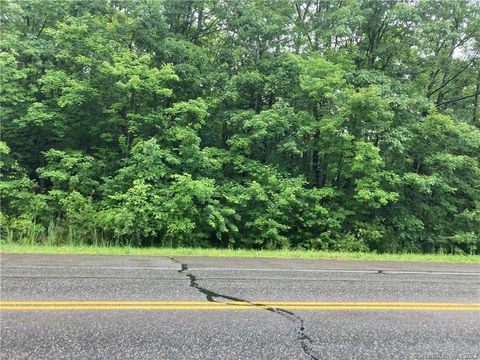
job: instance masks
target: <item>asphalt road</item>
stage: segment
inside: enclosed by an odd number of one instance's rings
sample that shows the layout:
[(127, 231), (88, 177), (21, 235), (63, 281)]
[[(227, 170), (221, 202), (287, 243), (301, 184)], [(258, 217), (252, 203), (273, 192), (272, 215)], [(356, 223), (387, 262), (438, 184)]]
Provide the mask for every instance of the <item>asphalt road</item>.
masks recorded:
[(480, 359), (480, 265), (265, 259), (187, 257), (183, 258), (26, 255), (9, 255), (1, 254), (0, 359), (296, 359)]

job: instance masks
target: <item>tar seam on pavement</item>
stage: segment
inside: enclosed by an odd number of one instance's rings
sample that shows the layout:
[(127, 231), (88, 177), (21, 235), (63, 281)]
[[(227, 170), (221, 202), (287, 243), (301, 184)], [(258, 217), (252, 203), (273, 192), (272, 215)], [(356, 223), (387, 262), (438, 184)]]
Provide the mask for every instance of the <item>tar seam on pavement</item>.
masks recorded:
[[(307, 333), (305, 329), (305, 320), (301, 317), (290, 311), (281, 308), (273, 307), (268, 307), (265, 305), (258, 303), (253, 303), (247, 300), (227, 295), (220, 294), (200, 286), (197, 282), (197, 278), (189, 269), (188, 264), (180, 262), (172, 257), (168, 258), (181, 265), (181, 270), (177, 271), (188, 277), (190, 281), (190, 286), (196, 289), (206, 296), (207, 300), (211, 302), (219, 302), (214, 299), (217, 298), (244, 303), (256, 308), (274, 313), (286, 319), (294, 325), (297, 340), (298, 340), (305, 354), (314, 360), (320, 360), (321, 358), (314, 347), (317, 347)], [(224, 304), (228, 304), (228, 302), (220, 302)]]

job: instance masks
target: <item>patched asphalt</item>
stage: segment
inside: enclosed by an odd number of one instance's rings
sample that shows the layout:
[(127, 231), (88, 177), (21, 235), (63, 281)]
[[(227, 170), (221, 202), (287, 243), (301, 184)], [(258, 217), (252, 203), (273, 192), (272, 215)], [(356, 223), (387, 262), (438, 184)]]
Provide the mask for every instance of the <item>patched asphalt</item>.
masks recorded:
[[(480, 311), (382, 310), (293, 310), (283, 313), (258, 309), (244, 310), (78, 310), (0, 311), (1, 359), (407, 359), (480, 359)], [(44, 255), (19, 255), (1, 254), (1, 301), (207, 301), (208, 294), (213, 294), (213, 301), (228, 301), (229, 297), (251, 302), (273, 301), (298, 302), (417, 302), (480, 303), (480, 264), (415, 263), (282, 259), (182, 257), (172, 259), (165, 257), (136, 257)]]

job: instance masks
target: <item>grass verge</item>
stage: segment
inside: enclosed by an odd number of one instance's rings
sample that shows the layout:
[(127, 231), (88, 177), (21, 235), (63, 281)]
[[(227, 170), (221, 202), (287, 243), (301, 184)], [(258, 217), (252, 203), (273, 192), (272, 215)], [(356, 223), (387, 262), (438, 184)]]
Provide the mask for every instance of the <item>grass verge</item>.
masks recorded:
[(28, 245), (12, 244), (0, 244), (0, 253), (21, 254), (51, 254), (118, 255), (155, 256), (196, 256), (231, 257), (256, 257), (279, 258), (327, 259), (336, 260), (393, 261), (432, 262), (459, 263), (480, 263), (480, 255), (458, 255), (436, 254), (382, 254), (359, 252), (339, 252), (304, 250), (257, 250), (235, 249), (215, 249), (193, 248), (146, 248), (118, 247), (110, 246), (106, 247), (84, 246), (56, 246)]

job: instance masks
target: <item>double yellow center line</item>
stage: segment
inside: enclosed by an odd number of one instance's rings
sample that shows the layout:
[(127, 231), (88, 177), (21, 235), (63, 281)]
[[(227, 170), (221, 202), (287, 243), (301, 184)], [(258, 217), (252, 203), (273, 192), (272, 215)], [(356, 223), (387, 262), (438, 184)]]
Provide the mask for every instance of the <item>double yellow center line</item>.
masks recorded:
[(443, 303), (421, 302), (273, 302), (269, 301), (248, 303), (244, 302), (234, 302), (178, 301), (0, 301), (0, 311), (43, 311), (50, 310), (85, 310), (89, 311), (96, 310), (249, 310), (275, 308), (298, 310), (391, 310), (440, 311), (480, 311), (480, 303)]

